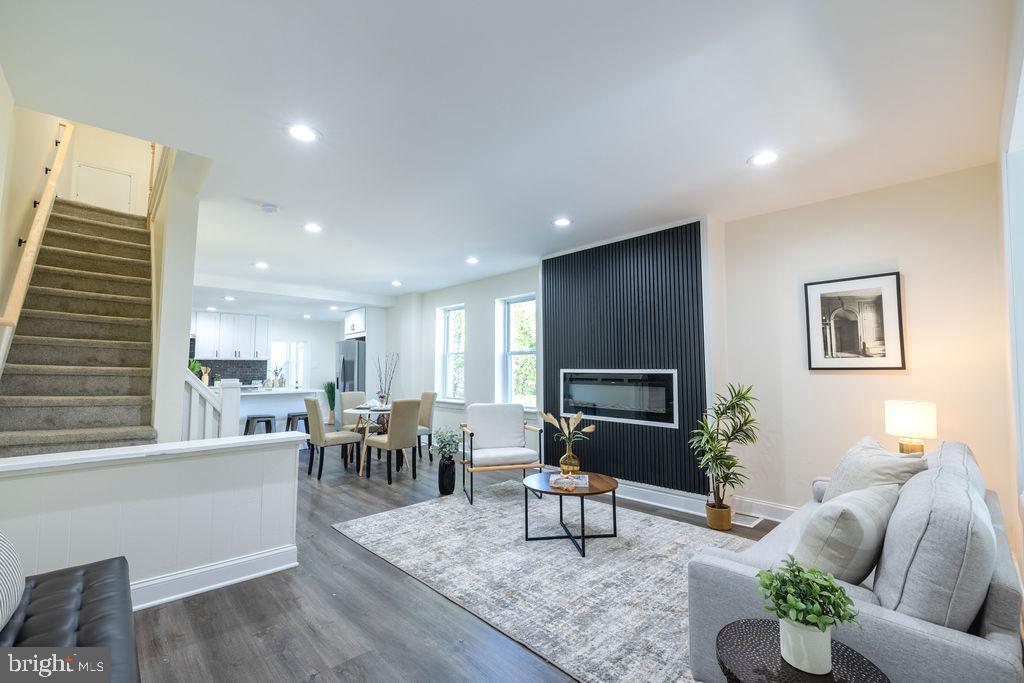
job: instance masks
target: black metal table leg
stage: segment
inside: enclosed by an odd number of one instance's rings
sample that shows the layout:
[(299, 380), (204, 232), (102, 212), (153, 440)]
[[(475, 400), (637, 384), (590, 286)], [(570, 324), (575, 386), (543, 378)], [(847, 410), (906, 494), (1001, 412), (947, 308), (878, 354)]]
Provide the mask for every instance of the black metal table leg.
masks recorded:
[(586, 550), (585, 515), (585, 497), (581, 496), (580, 499), (581, 531), (580, 536), (580, 555), (585, 558)]

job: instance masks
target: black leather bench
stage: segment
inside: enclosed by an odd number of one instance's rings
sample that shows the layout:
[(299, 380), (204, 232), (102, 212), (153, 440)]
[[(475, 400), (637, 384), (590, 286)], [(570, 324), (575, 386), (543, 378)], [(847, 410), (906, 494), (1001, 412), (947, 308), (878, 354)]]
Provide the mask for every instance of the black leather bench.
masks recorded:
[(114, 682), (140, 681), (135, 641), (128, 564), (123, 556), (76, 567), (57, 570), (27, 578), (21, 602), (8, 622), (0, 631), (0, 647), (20, 646), (77, 647), (97, 646), (111, 648), (110, 671)]

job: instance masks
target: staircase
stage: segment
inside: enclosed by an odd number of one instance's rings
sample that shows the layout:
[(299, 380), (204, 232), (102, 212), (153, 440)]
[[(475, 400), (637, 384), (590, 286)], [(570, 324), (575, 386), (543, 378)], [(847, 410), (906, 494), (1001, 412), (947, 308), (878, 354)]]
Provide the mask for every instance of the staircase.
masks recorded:
[(145, 218), (58, 199), (52, 210), (0, 382), (0, 457), (154, 443), (157, 434), (151, 425), (151, 270), (150, 237)]

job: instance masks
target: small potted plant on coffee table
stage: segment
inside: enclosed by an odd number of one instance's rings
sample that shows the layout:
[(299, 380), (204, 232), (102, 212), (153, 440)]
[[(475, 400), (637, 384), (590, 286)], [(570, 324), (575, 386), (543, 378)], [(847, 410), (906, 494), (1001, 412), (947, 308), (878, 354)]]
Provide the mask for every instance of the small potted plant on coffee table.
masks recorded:
[(853, 601), (830, 574), (824, 574), (816, 568), (804, 568), (791, 554), (779, 570), (763, 570), (757, 573), (760, 594), (771, 603), (764, 608), (775, 613), (780, 621), (780, 646), (782, 658), (792, 666), (805, 672), (817, 675), (827, 674), (832, 670), (831, 649), (831, 633), (837, 623), (856, 623)]
[(697, 429), (693, 430), (690, 445), (700, 457), (699, 466), (711, 480), (711, 495), (714, 500), (706, 502), (706, 513), (707, 523), (710, 528), (724, 531), (731, 529), (731, 507), (724, 502), (727, 490), (742, 485), (748, 478), (740, 471), (743, 466), (731, 451), (734, 444), (753, 444), (756, 440), (758, 426), (753, 414), (753, 404), (757, 400), (752, 394), (752, 386), (735, 385), (729, 384), (726, 396), (717, 393), (715, 403), (700, 420)]
[(461, 439), (459, 434), (453, 429), (449, 427), (445, 427), (436, 431), (433, 436), (433, 443), (431, 450), (434, 455), (439, 456), (438, 475), (438, 485), (440, 496), (449, 495), (453, 493), (455, 486), (455, 465), (453, 457), (459, 450)]

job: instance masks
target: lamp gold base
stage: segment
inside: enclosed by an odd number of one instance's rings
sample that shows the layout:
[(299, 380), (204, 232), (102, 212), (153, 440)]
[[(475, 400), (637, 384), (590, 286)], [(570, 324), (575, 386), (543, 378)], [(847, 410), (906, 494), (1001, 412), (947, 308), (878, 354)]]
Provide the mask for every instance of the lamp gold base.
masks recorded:
[(922, 456), (924, 453), (924, 443), (923, 439), (899, 438), (899, 453), (903, 455), (907, 455)]

